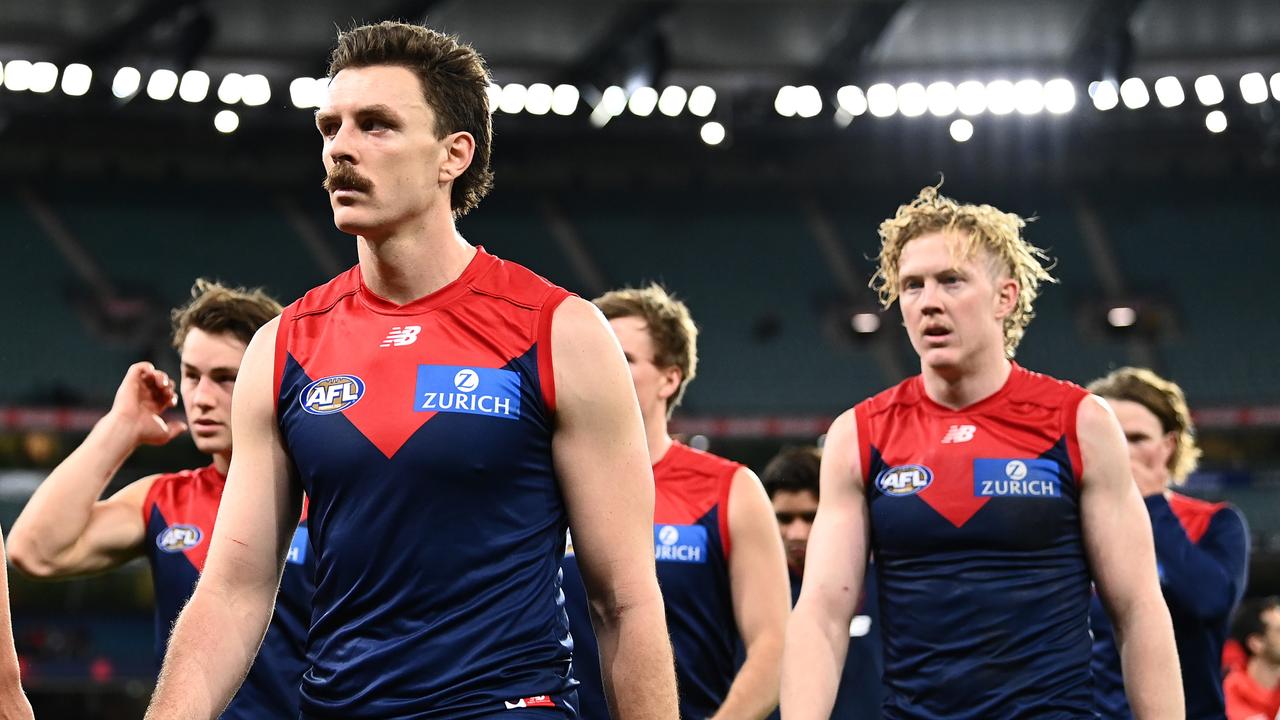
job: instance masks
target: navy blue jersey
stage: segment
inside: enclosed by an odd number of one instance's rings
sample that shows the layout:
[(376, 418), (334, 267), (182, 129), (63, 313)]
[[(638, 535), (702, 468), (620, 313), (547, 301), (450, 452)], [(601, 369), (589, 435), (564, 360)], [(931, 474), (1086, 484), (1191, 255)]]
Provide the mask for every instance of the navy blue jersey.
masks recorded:
[[(722, 704), (735, 675), (740, 640), (734, 615), (728, 568), (730, 537), (728, 527), (728, 496), (734, 476), (742, 465), (675, 442), (654, 467), (655, 489), (654, 541), (657, 573), (664, 600), (667, 623), (674, 650), (681, 717), (690, 720), (710, 717)], [(588, 613), (587, 600), (575, 558), (570, 553), (564, 562), (565, 596), (574, 642), (575, 677), (580, 680), (579, 697), (583, 720), (607, 720), (609, 716), (602, 684), (597, 645)]]
[[(1231, 616), (1245, 588), (1249, 550), (1248, 534), (1241, 514), (1226, 504), (1210, 503), (1172, 492), (1167, 500), (1158, 494), (1145, 499), (1152, 524), (1160, 583), (1172, 619), (1180, 666), (1188, 720), (1222, 720), (1226, 717), (1222, 673), (1222, 654)], [(1095, 597), (1091, 614), (1093, 637), (1093, 670), (1096, 684), (1098, 707), (1104, 720), (1126, 720), (1132, 716), (1124, 691), (1120, 660), (1112, 625), (1100, 601)]]
[(551, 314), (568, 293), (520, 267), (479, 251), (460, 277), (437, 292), (402, 306), (376, 296), (363, 283), (357, 266), (285, 309), (278, 332), (276, 364), (277, 408), (283, 442), (310, 499), (310, 532), (317, 563), (315, 606), (308, 647), (312, 666), (303, 679), (303, 716), (310, 718), (475, 718), (519, 708), (571, 717), (570, 643), (558, 577), (568, 523), (551, 455), (554, 397), (550, 344)]
[[(156, 598), (156, 663), (161, 664), (173, 624), (190, 596), (203, 568), (226, 478), (211, 465), (204, 468), (159, 476), (150, 486), (142, 508), (147, 530), (145, 548), (151, 566)], [(308, 531), (305, 511), (292, 541), (274, 611), (263, 644), (243, 684), (221, 717), (225, 720), (253, 720), (263, 718), (297, 718), (301, 679), (307, 665), (305, 646), (310, 615), (315, 567), (307, 541)]]
[(987, 720), (1093, 718), (1094, 703), (1089, 666), (1090, 644), (1088, 618), (1090, 579), (1082, 541), (1079, 512), (1080, 455), (1075, 432), (1076, 412), (1085, 390), (1026, 370), (1015, 364), (1005, 385), (992, 396), (961, 410), (951, 410), (928, 399), (919, 375), (855, 407), (882, 621), (886, 692), (884, 718), (922, 720), (969, 718)]

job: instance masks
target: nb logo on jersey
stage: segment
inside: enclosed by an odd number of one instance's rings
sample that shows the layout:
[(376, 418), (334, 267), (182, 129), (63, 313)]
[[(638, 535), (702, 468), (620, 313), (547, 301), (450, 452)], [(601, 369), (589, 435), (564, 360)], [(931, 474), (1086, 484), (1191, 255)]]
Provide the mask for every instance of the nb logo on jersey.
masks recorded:
[(319, 379), (306, 386), (299, 394), (299, 403), (306, 412), (315, 415), (328, 415), (343, 411), (356, 403), (362, 396), (365, 386), (361, 379), (352, 375), (338, 375)]
[(175, 524), (165, 529), (156, 539), (157, 547), (164, 552), (173, 553), (181, 552), (198, 546), (203, 538), (203, 531), (198, 526), (183, 524)]
[(934, 476), (930, 469), (922, 465), (906, 465), (892, 467), (882, 471), (876, 479), (876, 486), (885, 495), (897, 497), (902, 497), (916, 494), (930, 485)]
[(941, 442), (944, 444), (963, 443), (972, 440), (976, 431), (976, 427), (972, 425), (950, 425)]
[(408, 325), (406, 326), (397, 326), (392, 328), (384, 340), (380, 343), (380, 347), (401, 346), (412, 345), (416, 341), (422, 327), (418, 325)]
[(550, 696), (546, 695), (540, 695), (521, 699), (516, 701), (504, 701), (505, 709), (509, 710), (516, 709), (534, 707), (555, 707), (554, 699)]

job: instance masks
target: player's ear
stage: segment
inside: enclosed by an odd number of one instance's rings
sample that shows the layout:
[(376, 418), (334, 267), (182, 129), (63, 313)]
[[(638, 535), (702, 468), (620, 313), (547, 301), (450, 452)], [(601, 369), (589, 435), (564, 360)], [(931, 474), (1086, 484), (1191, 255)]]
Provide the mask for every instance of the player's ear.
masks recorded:
[(441, 141), (444, 154), (444, 158), (439, 171), (439, 182), (443, 184), (454, 181), (470, 166), (475, 152), (475, 139), (469, 132), (459, 131), (445, 136)]
[(662, 399), (666, 400), (674, 396), (678, 390), (683, 379), (683, 374), (679, 367), (674, 365), (661, 370), (661, 382), (659, 388), (659, 395)]
[(1020, 292), (1019, 283), (1014, 279), (1006, 275), (996, 277), (995, 281), (996, 291), (995, 297), (996, 315), (1001, 321), (1011, 315), (1016, 308)]

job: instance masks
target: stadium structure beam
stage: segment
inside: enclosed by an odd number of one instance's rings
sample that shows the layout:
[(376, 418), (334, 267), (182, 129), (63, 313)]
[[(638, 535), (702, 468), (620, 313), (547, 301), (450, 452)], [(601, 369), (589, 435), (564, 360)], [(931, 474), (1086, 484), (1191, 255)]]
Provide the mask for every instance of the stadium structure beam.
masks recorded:
[(670, 0), (632, 2), (621, 6), (613, 19), (578, 58), (566, 68), (560, 81), (573, 84), (600, 87), (610, 84), (626, 84), (627, 80), (638, 74), (644, 75), (646, 84), (656, 85), (669, 66), (669, 51), (666, 39), (658, 25), (678, 4)]
[(824, 56), (814, 67), (812, 73), (812, 84), (827, 91), (858, 80), (866, 59), (883, 36), (889, 25), (905, 4), (905, 0), (878, 0), (871, 2), (855, 3), (848, 14), (836, 40), (829, 48)]
[(1104, 79), (1117, 80), (1123, 78), (1129, 70), (1134, 56), (1134, 38), (1130, 27), (1132, 18), (1145, 0), (1093, 0), (1088, 6), (1069, 55), (1069, 72), (1082, 82)]

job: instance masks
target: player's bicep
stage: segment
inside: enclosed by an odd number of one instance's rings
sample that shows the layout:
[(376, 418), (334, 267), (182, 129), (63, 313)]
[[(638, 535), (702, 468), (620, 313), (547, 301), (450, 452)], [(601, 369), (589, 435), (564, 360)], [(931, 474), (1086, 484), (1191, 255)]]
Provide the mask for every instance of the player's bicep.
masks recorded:
[(732, 542), (729, 565), (734, 614), (741, 636), (749, 646), (755, 637), (776, 631), (780, 639), (789, 610), (789, 584), (784, 550), (771, 504), (757, 475), (743, 467), (735, 475), (729, 498), (729, 525)]

